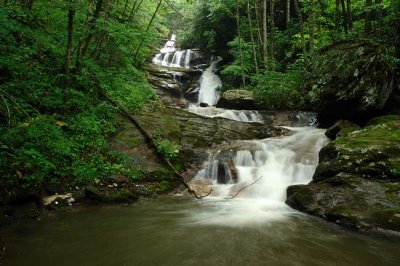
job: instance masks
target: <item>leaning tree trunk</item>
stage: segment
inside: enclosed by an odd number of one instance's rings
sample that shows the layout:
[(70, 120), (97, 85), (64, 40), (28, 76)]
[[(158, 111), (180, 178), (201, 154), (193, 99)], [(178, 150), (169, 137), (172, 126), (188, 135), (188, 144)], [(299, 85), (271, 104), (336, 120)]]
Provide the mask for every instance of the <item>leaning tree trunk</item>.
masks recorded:
[[(163, 0), (160, 0), (156, 8), (155, 12), (154, 12), (148, 25), (147, 26), (145, 33), (146, 36), (153, 22), (155, 17), (158, 12), (159, 9), (161, 5)], [(134, 61), (138, 62), (137, 59), (137, 57), (139, 53), (141, 47), (144, 41), (144, 37), (142, 37), (141, 41), (138, 47), (137, 48), (136, 52), (134, 56)]]

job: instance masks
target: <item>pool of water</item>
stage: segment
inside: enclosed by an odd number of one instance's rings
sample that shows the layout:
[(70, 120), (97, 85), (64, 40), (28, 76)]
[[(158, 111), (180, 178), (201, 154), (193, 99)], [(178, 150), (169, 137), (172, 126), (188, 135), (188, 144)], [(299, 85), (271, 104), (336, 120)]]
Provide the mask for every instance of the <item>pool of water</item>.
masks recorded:
[[(230, 209), (250, 207), (249, 202), (243, 203), (241, 199), (225, 200), (216, 200), (212, 199), (198, 200), (182, 196), (173, 196), (158, 199), (147, 203), (122, 206), (99, 207), (83, 211), (55, 214), (37, 221), (12, 226), (0, 229), (0, 243), (6, 247), (2, 265), (183, 265), (400, 265), (400, 239), (372, 237), (347, 231), (327, 222), (298, 212), (284, 206), (279, 206), (282, 215), (273, 219), (259, 219), (255, 216), (247, 220), (239, 216), (230, 216)], [(272, 209), (266, 209), (264, 215), (268, 216)], [(227, 215), (228, 219), (216, 219)]]

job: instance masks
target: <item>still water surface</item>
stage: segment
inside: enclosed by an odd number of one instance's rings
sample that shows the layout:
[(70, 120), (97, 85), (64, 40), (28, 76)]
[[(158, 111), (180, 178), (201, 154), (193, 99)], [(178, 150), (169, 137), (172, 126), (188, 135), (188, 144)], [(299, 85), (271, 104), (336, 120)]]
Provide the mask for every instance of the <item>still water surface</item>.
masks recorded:
[[(264, 220), (260, 223), (255, 219), (244, 224), (224, 224), (207, 223), (201, 213), (207, 213), (211, 215), (222, 215), (219, 210), (224, 203), (213, 200), (196, 200), (186, 197), (175, 196), (157, 199), (152, 202), (125, 206), (101, 207), (80, 212), (59, 214), (22, 225), (14, 226), (0, 230), (0, 240), (6, 243), (6, 252), (2, 265), (175, 265), (400, 265), (400, 240), (374, 237), (349, 232), (316, 218), (297, 212), (286, 207), (286, 214), (283, 219)], [(232, 207), (232, 200), (227, 200), (228, 204)]]

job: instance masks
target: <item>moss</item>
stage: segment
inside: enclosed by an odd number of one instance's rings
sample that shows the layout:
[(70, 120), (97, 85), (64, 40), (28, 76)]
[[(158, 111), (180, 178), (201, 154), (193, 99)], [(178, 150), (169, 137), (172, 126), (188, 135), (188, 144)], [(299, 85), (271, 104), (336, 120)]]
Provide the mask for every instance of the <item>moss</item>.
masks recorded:
[(85, 193), (86, 197), (92, 200), (100, 202), (131, 202), (137, 200), (137, 196), (135, 195), (131, 192), (125, 189), (110, 191), (104, 188), (98, 188), (93, 186), (89, 186), (85, 189)]
[(398, 126), (396, 127), (400, 127), (400, 115), (388, 115), (386, 116), (382, 116), (376, 117), (370, 120), (367, 125), (373, 125), (387, 123), (392, 125), (395, 124)]
[(385, 229), (400, 231), (400, 208), (388, 208), (386, 209), (380, 210), (375, 212), (371, 215), (374, 220), (374, 223), (379, 227), (381, 227)]
[(165, 180), (163, 181), (161, 181), (157, 190), (160, 193), (164, 193), (170, 191), (172, 188), (171, 183)]

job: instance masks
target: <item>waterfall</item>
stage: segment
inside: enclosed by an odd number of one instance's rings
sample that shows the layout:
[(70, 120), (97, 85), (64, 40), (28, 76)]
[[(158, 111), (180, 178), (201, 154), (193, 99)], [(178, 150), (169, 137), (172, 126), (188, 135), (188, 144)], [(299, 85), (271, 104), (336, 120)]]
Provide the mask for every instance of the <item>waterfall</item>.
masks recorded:
[(199, 103), (206, 103), (211, 106), (216, 105), (220, 97), (219, 93), (218, 93), (217, 89), (222, 86), (222, 82), (218, 75), (214, 73), (217, 68), (218, 64), (222, 59), (221, 57), (217, 57), (212, 59), (211, 65), (204, 71), (200, 79), (199, 99), (198, 100)]
[(191, 52), (191, 51), (189, 48), (187, 51), (186, 49), (185, 58), (184, 67), (186, 68), (190, 68)]
[[(224, 156), (219, 156), (225, 151), (220, 151), (210, 155), (210, 159), (205, 164), (205, 168), (199, 172), (191, 182), (198, 184), (212, 185), (213, 193), (207, 199), (211, 202), (219, 202), (214, 214), (210, 213), (197, 213), (192, 215), (191, 222), (197, 222), (209, 224), (240, 225), (256, 222), (267, 222), (272, 220), (283, 219), (294, 211), (284, 204), (286, 197), (286, 190), (288, 186), (298, 184), (306, 184), (310, 182), (317, 166), (319, 150), (329, 142), (324, 134), (325, 130), (308, 127), (302, 128), (287, 128), (294, 132), (292, 135), (258, 140), (246, 141), (242, 142), (243, 149), (239, 147), (236, 151), (229, 150)], [(232, 161), (235, 173), (226, 173), (226, 163)], [(222, 179), (226, 176), (236, 176), (237, 181), (231, 179), (227, 181)], [(230, 198), (236, 195), (234, 199)], [(206, 215), (208, 219), (204, 220)]]
[(176, 35), (172, 34), (168, 41), (166, 43), (163, 48), (161, 48), (159, 53), (152, 59), (152, 62), (157, 65), (168, 67), (173, 67), (190, 68), (190, 63), (192, 59), (192, 52), (190, 49), (186, 50), (179, 50), (175, 47)]

